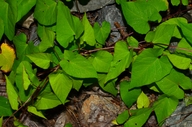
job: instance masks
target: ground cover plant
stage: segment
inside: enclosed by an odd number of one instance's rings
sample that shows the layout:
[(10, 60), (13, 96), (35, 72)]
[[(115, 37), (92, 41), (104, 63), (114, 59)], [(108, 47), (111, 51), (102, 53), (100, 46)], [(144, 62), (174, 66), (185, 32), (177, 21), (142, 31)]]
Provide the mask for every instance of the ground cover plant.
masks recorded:
[[(122, 124), (126, 127), (141, 127), (147, 120), (151, 113), (155, 113), (159, 127), (171, 115), (176, 108), (181, 99), (190, 100), (190, 97), (186, 97), (186, 91), (188, 92), (192, 89), (192, 85), (189, 72), (192, 68), (191, 62), (192, 50), (192, 24), (185, 18), (181, 16), (183, 9), (179, 10), (182, 12), (171, 13), (170, 6), (186, 8), (190, 4), (188, 0), (135, 0), (131, 1), (121, 0), (116, 0), (116, 4), (120, 7), (127, 24), (132, 31), (128, 30), (128, 32), (121, 30), (122, 39), (118, 41), (113, 45), (107, 47), (106, 41), (109, 36), (111, 28), (109, 23), (105, 21), (101, 24), (96, 22), (91, 26), (85, 12), (82, 18), (72, 15), (69, 9), (65, 4), (66, 1), (56, 0), (16, 0), (0, 0), (0, 34), (1, 42), (0, 66), (5, 75), (8, 98), (0, 97), (1, 104), (0, 107), (0, 117), (1, 115), (0, 125), (3, 121), (3, 117), (15, 117), (15, 126), (21, 126), (16, 115), (24, 109), (40, 117), (45, 118), (43, 111), (49, 109), (56, 107), (59, 105), (63, 105), (69, 101), (68, 96), (72, 89), (78, 91), (82, 86), (86, 87), (96, 82), (104, 91), (116, 96), (118, 93), (116, 86), (117, 81), (119, 81), (120, 95), (123, 101), (129, 109), (120, 114), (113, 122), (118, 125)], [(16, 34), (16, 25), (29, 11), (33, 11), (34, 17), (38, 23), (37, 32), (41, 41), (39, 45), (35, 46), (33, 41), (28, 42), (26, 34), (22, 33)], [(148, 97), (144, 88), (156, 92), (158, 98), (152, 102)], [(117, 80), (122, 73), (129, 77), (127, 80)], [(142, 36), (143, 40), (137, 36), (132, 36), (132, 32)], [(136, 103), (138, 109), (130, 109)], [(166, 15), (161, 13), (166, 11)], [(190, 105), (190, 101), (186, 102)]]

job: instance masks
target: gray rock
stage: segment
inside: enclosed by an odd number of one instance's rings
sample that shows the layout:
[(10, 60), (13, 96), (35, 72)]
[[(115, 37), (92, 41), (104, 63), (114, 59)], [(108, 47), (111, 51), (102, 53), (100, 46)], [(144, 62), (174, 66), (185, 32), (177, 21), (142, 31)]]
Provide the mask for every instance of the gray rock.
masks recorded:
[(187, 106), (186, 107), (184, 102), (180, 102), (177, 108), (173, 114), (167, 119), (163, 125), (163, 127), (192, 127), (192, 105)]
[[(102, 8), (107, 5), (115, 3), (115, 0), (91, 0), (85, 5), (83, 5), (78, 2), (80, 1), (77, 1), (79, 10), (81, 13), (89, 11), (92, 11)], [(72, 5), (74, 5), (71, 10), (71, 11), (76, 12), (78, 11), (77, 7), (75, 5), (75, 1), (74, 4)]]
[(119, 8), (116, 7), (116, 5), (110, 5), (106, 6), (100, 10), (98, 12), (99, 18), (98, 16), (97, 22), (101, 23), (100, 24), (104, 21), (108, 21), (110, 23), (112, 31), (111, 31), (110, 35), (111, 39), (110, 37), (109, 42), (114, 42), (118, 41), (119, 38), (120, 40), (120, 36), (121, 36), (119, 32), (116, 28), (114, 24), (116, 22), (118, 22), (122, 27), (125, 26), (123, 21), (122, 14)]
[(28, 42), (33, 41), (35, 46), (39, 45), (40, 41), (40, 40), (37, 34), (37, 26), (33, 25), (31, 28), (29, 40), (30, 41)]

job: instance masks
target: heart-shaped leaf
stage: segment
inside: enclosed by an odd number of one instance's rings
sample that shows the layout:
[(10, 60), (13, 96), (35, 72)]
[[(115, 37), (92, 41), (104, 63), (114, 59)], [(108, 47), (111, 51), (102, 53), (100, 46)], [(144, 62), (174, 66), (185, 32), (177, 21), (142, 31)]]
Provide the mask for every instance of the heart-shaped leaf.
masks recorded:
[(58, 74), (50, 74), (49, 77), (49, 81), (54, 92), (63, 104), (64, 104), (68, 95), (72, 88), (72, 82), (67, 75), (60, 73), (56, 73)]
[(95, 69), (94, 68), (88, 60), (82, 56), (78, 54), (76, 54), (70, 51), (66, 50), (65, 49), (64, 56), (64, 60), (61, 60), (60, 65), (65, 72), (71, 76), (78, 78), (97, 78), (97, 74)]
[(34, 16), (40, 24), (47, 25), (53, 25), (56, 21), (56, 15), (57, 17), (56, 11), (56, 7), (57, 3), (55, 1), (51, 0), (37, 0), (36, 7), (35, 6)]
[(150, 84), (161, 79), (168, 74), (169, 74), (172, 68), (172, 66), (167, 57), (165, 56), (160, 56), (162, 57), (158, 58), (163, 52), (163, 49), (158, 48), (154, 48), (154, 49), (149, 48), (149, 49), (144, 50), (136, 59), (133, 63), (132, 68), (131, 83), (131, 87), (137, 87)]
[(85, 13), (82, 20), (82, 23), (84, 27), (84, 33), (80, 39), (82, 41), (79, 43), (83, 44), (85, 41), (88, 45), (93, 46), (94, 46), (96, 42), (95, 39), (94, 31), (91, 25), (90, 24), (90, 23), (87, 18), (86, 13)]

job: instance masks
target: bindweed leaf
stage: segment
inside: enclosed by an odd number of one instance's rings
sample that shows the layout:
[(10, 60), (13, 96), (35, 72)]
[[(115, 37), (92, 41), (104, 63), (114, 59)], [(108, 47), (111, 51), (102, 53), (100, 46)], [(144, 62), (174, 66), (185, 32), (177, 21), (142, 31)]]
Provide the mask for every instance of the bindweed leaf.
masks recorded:
[(101, 28), (99, 24), (97, 21), (94, 25), (94, 29), (93, 27), (94, 31), (95, 39), (98, 40), (96, 41), (103, 45), (105, 44), (105, 41), (109, 35), (110, 31), (110, 23), (109, 23), (105, 21), (101, 23), (103, 24), (102, 25)]
[(51, 92), (45, 92), (41, 94), (40, 94), (37, 99), (37, 100), (34, 105), (38, 110), (43, 110), (50, 109), (62, 104), (61, 102), (55, 94)]
[(18, 96), (17, 91), (15, 89), (13, 85), (10, 81), (8, 77), (6, 76), (5, 75), (6, 81), (6, 85), (7, 93), (9, 101), (10, 104), (12, 109), (17, 110), (19, 105), (18, 100), (17, 102)]
[(167, 57), (165, 56), (160, 56), (162, 57), (158, 58), (163, 52), (163, 49), (156, 48), (152, 49), (149, 48), (149, 49), (144, 50), (136, 59), (133, 63), (132, 68), (131, 83), (131, 87), (137, 87), (147, 85), (152, 83), (161, 79), (168, 74), (169, 74), (172, 68), (172, 66)]
[(88, 60), (82, 56), (78, 54), (76, 54), (70, 51), (66, 50), (65, 49), (64, 56), (64, 60), (61, 60), (60, 64), (62, 68), (65, 72), (71, 76), (78, 78), (97, 78), (97, 74), (95, 69), (94, 68)]
[(27, 109), (27, 111), (32, 113), (35, 114), (35, 115), (40, 117), (46, 119), (46, 118), (41, 111), (37, 111), (37, 109), (36, 108), (32, 106), (28, 106)]
[(51, 55), (47, 53), (33, 53), (35, 54), (30, 54), (26, 56), (38, 66), (41, 68), (46, 69), (50, 66), (51, 59)]
[(81, 42), (79, 43), (84, 44), (85, 41), (88, 45), (93, 46), (96, 44), (95, 38), (94, 31), (91, 25), (90, 24), (90, 23), (87, 18), (86, 13), (85, 13), (82, 20), (82, 23), (84, 27), (84, 32), (81, 38), (80, 37)]
[[(6, 98), (2, 96), (0, 96), (0, 105), (1, 103), (0, 108), (0, 116), (10, 116), (12, 114), (12, 110), (10, 104), (9, 105), (9, 100)], [(1, 127), (1, 123), (0, 121), (0, 125)]]
[(34, 16), (40, 24), (47, 25), (53, 25), (56, 21), (56, 7), (57, 3), (55, 1), (51, 0), (37, 0), (36, 7), (35, 6)]
[(146, 95), (145, 93), (141, 92), (141, 93), (137, 99), (137, 105), (138, 109), (143, 108), (147, 108), (149, 105), (150, 104), (149, 99)]
[(54, 92), (63, 104), (64, 104), (68, 95), (72, 88), (72, 83), (71, 79), (68, 79), (70, 78), (66, 75), (62, 73), (58, 73), (56, 74), (50, 74), (49, 77), (49, 81)]

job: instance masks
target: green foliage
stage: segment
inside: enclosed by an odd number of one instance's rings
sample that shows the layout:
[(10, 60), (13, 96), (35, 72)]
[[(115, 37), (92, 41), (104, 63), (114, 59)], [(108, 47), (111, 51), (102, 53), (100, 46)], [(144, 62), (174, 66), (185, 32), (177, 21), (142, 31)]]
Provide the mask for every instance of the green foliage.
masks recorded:
[(106, 40), (110, 32), (110, 24), (108, 22), (104, 21), (102, 24), (102, 27), (99, 26), (99, 23), (96, 22), (94, 25), (94, 29), (93, 27), (94, 30), (95, 38), (97, 41), (99, 43), (103, 45), (105, 44), (105, 40)]
[(122, 99), (126, 105), (130, 108), (133, 104), (135, 102), (136, 102), (137, 99), (141, 92), (141, 89), (139, 88), (130, 89), (130, 82), (126, 81), (124, 81), (120, 83), (120, 94)]
[(68, 77), (67, 75), (60, 73), (56, 73), (58, 74), (50, 74), (49, 76), (49, 80), (52, 88), (54, 92), (63, 104), (64, 104), (67, 97), (72, 87), (72, 82)]
[(146, 34), (150, 29), (150, 27), (148, 23), (148, 21), (156, 21), (160, 22), (161, 20), (161, 16), (159, 13), (159, 11), (164, 11), (168, 9), (168, 4), (166, 1), (158, 0), (155, 1), (151, 0), (145, 1), (147, 0), (142, 0), (126, 2), (122, 0), (121, 2), (121, 6), (123, 11), (123, 13), (127, 22), (130, 26), (134, 28), (135, 31), (142, 34)]
[(132, 110), (131, 115), (132, 113), (132, 117), (130, 117), (126, 123), (125, 122), (124, 127), (142, 127), (142, 126), (146, 121), (151, 113), (153, 109), (154, 108), (141, 108), (143, 109)]
[(36, 107), (30, 106), (29, 105), (27, 111), (32, 113), (38, 116), (46, 119), (46, 118), (42, 113), (41, 111), (37, 111)]
[(116, 120), (118, 124), (123, 124), (126, 120), (127, 122), (128, 117), (129, 119), (129, 114), (127, 110), (125, 110), (125, 111), (118, 115), (118, 118), (117, 116)]
[(35, 6), (34, 16), (38, 21), (41, 24), (47, 25), (51, 25), (55, 23), (56, 21), (56, 7), (57, 3), (55, 1), (51, 0), (37, 0), (36, 7)]
[(163, 95), (161, 96), (160, 96), (158, 100), (154, 103), (153, 108), (154, 106), (155, 115), (156, 113), (157, 119), (159, 124), (162, 125), (163, 121), (169, 116), (171, 115), (176, 108), (178, 104), (178, 99), (177, 99), (170, 97), (171, 98), (167, 97), (165, 96), (167, 95)]
[(137, 99), (137, 107), (138, 109), (143, 108), (147, 108), (149, 106), (150, 102), (146, 94), (142, 92), (141, 93)]
[(4, 125), (3, 124), (3, 117), (1, 117), (0, 120), (0, 126)]
[(4, 31), (5, 35), (7, 36), (9, 40), (12, 40), (14, 36), (15, 32), (15, 26), (17, 19), (18, 12), (17, 1), (6, 0), (8, 1), (1, 0), (0, 3), (0, 16), (1, 22), (3, 19)]
[[(2, 111), (0, 112), (0, 116), (10, 116), (12, 114), (12, 111), (9, 103), (8, 103), (8, 99), (0, 96), (0, 103), (2, 104), (0, 105), (0, 110)], [(0, 122), (0, 127), (2, 122)], [(2, 117), (1, 117), (2, 120)], [(2, 121), (0, 120), (0, 121)]]
[(141, 54), (140, 53), (134, 62), (133, 61), (132, 73), (132, 77), (131, 84), (129, 84), (133, 87), (136, 87), (150, 84), (157, 81), (161, 79), (168, 74), (169, 74), (172, 68), (172, 66), (167, 57), (168, 56), (161, 56), (163, 53), (163, 49), (161, 48), (151, 48), (144, 50)]
[[(144, 44), (138, 41), (142, 39), (135, 36), (130, 36), (114, 43), (114, 47), (107, 47), (105, 44), (110, 33), (110, 24), (105, 21), (101, 24), (95, 22), (92, 27), (85, 12), (82, 19), (72, 15), (68, 7), (62, 1), (48, 0), (19, 0), (15, 1), (7, 0), (8, 1), (0, 0), (0, 37), (3, 42), (5, 37), (14, 44), (15, 50), (6, 44), (0, 46), (6, 46), (0, 51), (1, 61), (10, 61), (8, 62), (1, 62), (0, 67), (6, 74), (6, 86), (8, 99), (0, 97), (0, 117), (1, 115), (0, 125), (4, 116), (11, 116), (14, 111), (21, 113), (20, 109), (24, 108), (28, 111), (40, 117), (45, 118), (43, 111), (53, 108), (68, 102), (68, 97), (72, 89), (79, 91), (82, 86), (88, 86), (92, 84), (98, 84), (101, 89), (115, 96), (118, 94), (117, 83), (119, 83), (119, 93), (122, 100), (129, 109), (122, 112), (115, 121), (116, 124), (124, 124), (125, 127), (141, 127), (147, 120), (152, 112), (155, 113), (158, 123), (161, 126), (165, 119), (171, 115), (178, 105), (179, 100), (185, 99), (186, 104), (191, 104), (191, 97), (185, 96), (185, 90), (192, 90), (192, 85), (191, 80), (186, 72), (192, 69), (191, 59), (192, 57), (192, 38), (191, 34), (192, 30), (192, 24), (188, 22), (185, 18), (179, 17), (171, 18), (167, 20), (161, 20), (164, 18), (159, 12), (168, 10), (169, 4), (176, 6), (180, 4), (188, 5), (188, 0), (137, 0), (133, 1), (119, 0), (115, 0), (121, 7), (122, 11), (128, 25), (133, 28), (133, 32), (143, 35)], [(15, 27), (20, 20), (33, 9), (34, 7), (34, 16), (37, 22), (37, 30), (41, 43), (35, 47), (33, 41), (27, 43), (27, 37), (24, 33), (16, 34)], [(146, 88), (158, 94), (158, 99), (152, 103), (149, 99)], [(14, 126), (23, 126), (15, 117)], [(124, 73), (129, 79), (119, 79)], [(174, 41), (178, 42), (176, 46), (171, 46)], [(131, 109), (136, 104), (136, 109)], [(5, 69), (8, 64), (10, 66)], [(64, 126), (72, 126), (68, 124)]]

